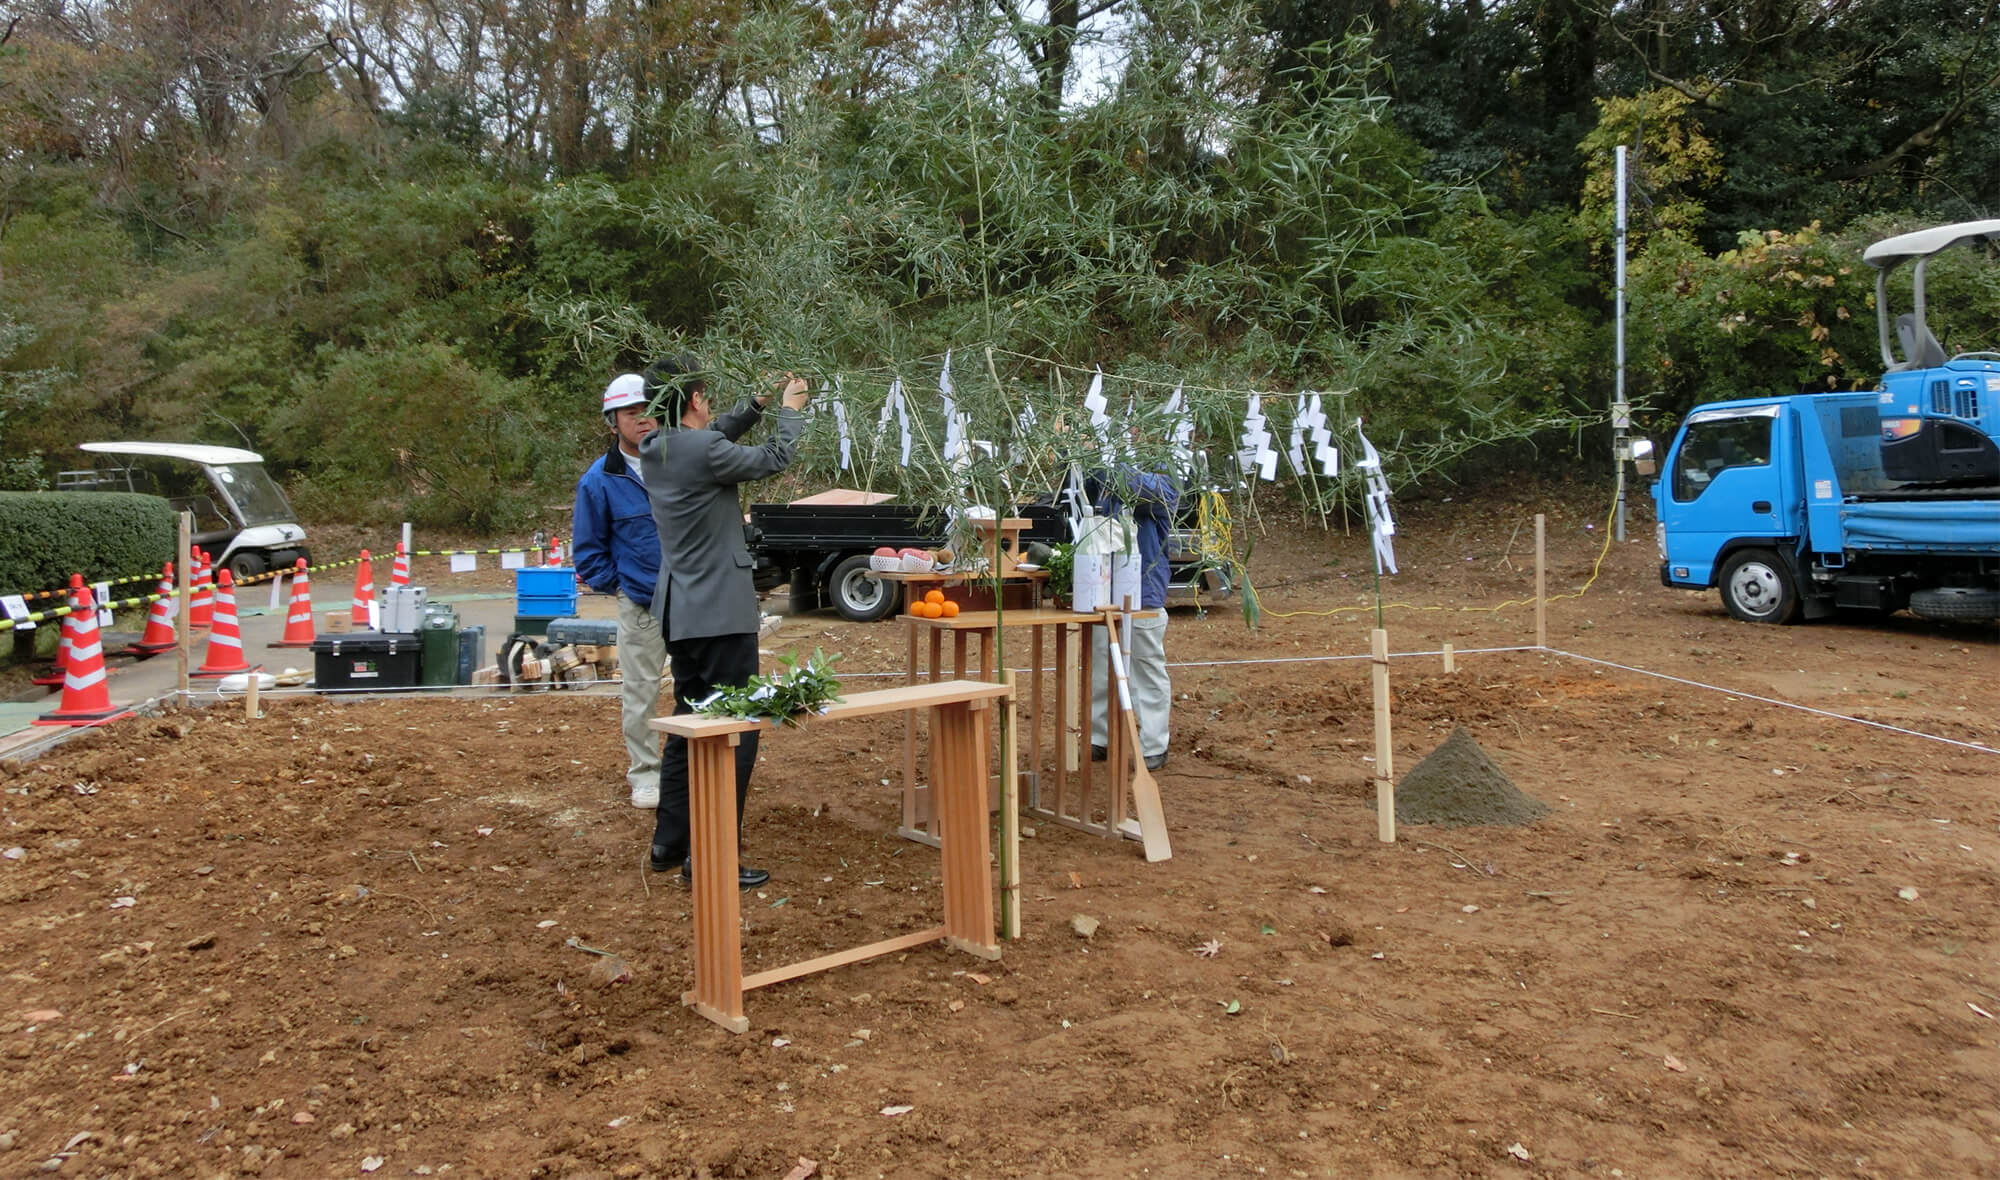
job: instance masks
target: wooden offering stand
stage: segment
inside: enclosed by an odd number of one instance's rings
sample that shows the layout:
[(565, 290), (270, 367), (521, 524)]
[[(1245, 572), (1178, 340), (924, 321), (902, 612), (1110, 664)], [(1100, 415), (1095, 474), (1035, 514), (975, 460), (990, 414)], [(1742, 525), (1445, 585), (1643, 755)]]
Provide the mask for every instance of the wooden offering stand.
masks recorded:
[(685, 714), (651, 719), (648, 724), (655, 731), (683, 736), (688, 741), (695, 981), (681, 999), (696, 1012), (735, 1033), (748, 1031), (741, 998), (745, 991), (941, 940), (984, 959), (997, 959), (988, 833), (987, 774), (991, 728), (983, 719), (994, 703), (1012, 696), (1009, 685), (951, 680), (853, 694), (805, 722), (810, 729), (849, 718), (888, 713), (930, 711), (931, 778), (939, 820), (945, 918), (943, 925), (743, 977), (734, 751), (743, 733), (760, 729), (786, 732), (770, 721)]

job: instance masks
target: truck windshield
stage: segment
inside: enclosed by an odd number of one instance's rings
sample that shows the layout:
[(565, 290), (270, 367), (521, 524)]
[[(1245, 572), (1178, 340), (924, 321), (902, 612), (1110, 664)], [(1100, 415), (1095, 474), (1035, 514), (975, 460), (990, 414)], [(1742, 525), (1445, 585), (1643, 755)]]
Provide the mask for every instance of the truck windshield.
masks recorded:
[(1720, 472), (1733, 467), (1764, 466), (1770, 462), (1773, 416), (1765, 412), (1746, 415), (1691, 418), (1677, 456), (1673, 476), (1673, 492), (1675, 500), (1687, 502), (1698, 498)]
[(293, 510), (281, 489), (263, 468), (256, 464), (230, 464), (211, 467), (215, 480), (235, 507), (244, 526), (293, 522)]

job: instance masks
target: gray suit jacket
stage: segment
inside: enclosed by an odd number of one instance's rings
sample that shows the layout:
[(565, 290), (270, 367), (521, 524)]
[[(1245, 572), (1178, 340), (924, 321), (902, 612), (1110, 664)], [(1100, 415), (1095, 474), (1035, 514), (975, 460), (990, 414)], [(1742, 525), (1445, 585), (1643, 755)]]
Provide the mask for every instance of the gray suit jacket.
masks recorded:
[(740, 407), (716, 418), (709, 429), (692, 430), (677, 426), (656, 431), (641, 442), (640, 473), (647, 488), (662, 547), (661, 570), (651, 609), (673, 640), (759, 632), (760, 612), (737, 492), (738, 484), (776, 474), (790, 465), (807, 420), (802, 413), (779, 408), (773, 438), (758, 446), (734, 442), (759, 420), (763, 412), (748, 400)]

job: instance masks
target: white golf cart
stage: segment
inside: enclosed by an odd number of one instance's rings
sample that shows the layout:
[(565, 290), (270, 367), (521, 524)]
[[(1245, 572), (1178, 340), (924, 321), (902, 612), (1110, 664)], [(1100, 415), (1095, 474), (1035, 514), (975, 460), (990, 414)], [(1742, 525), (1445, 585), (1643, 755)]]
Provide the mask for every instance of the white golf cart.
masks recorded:
[(281, 488), (263, 467), (261, 455), (243, 449), (195, 444), (140, 442), (94, 442), (81, 444), (78, 449), (109, 460), (91, 469), (60, 472), (56, 483), (59, 490), (123, 491), (164, 497), (175, 510), (193, 512), (193, 544), (213, 554), (218, 568), (228, 568), (237, 579), (292, 565), (299, 557), (311, 561), (305, 533)]

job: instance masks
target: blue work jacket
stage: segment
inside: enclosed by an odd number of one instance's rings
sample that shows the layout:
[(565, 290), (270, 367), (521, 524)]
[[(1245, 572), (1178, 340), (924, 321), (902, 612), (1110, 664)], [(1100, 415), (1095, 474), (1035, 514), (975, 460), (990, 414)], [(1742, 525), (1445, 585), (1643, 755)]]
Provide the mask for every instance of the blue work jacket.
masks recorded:
[(1120, 465), (1115, 473), (1093, 472), (1085, 479), (1085, 493), (1101, 516), (1117, 516), (1125, 506), (1119, 493), (1126, 493), (1137, 529), (1141, 561), (1141, 608), (1150, 609), (1165, 607), (1169, 572), (1166, 543), (1177, 510), (1180, 488), (1171, 476), (1145, 472), (1129, 465)]
[(579, 480), (576, 491), (572, 533), (572, 559), (579, 579), (596, 591), (617, 594), (650, 608), (659, 576), (661, 547), (648, 493), (635, 468), (614, 443), (603, 456), (593, 462)]

